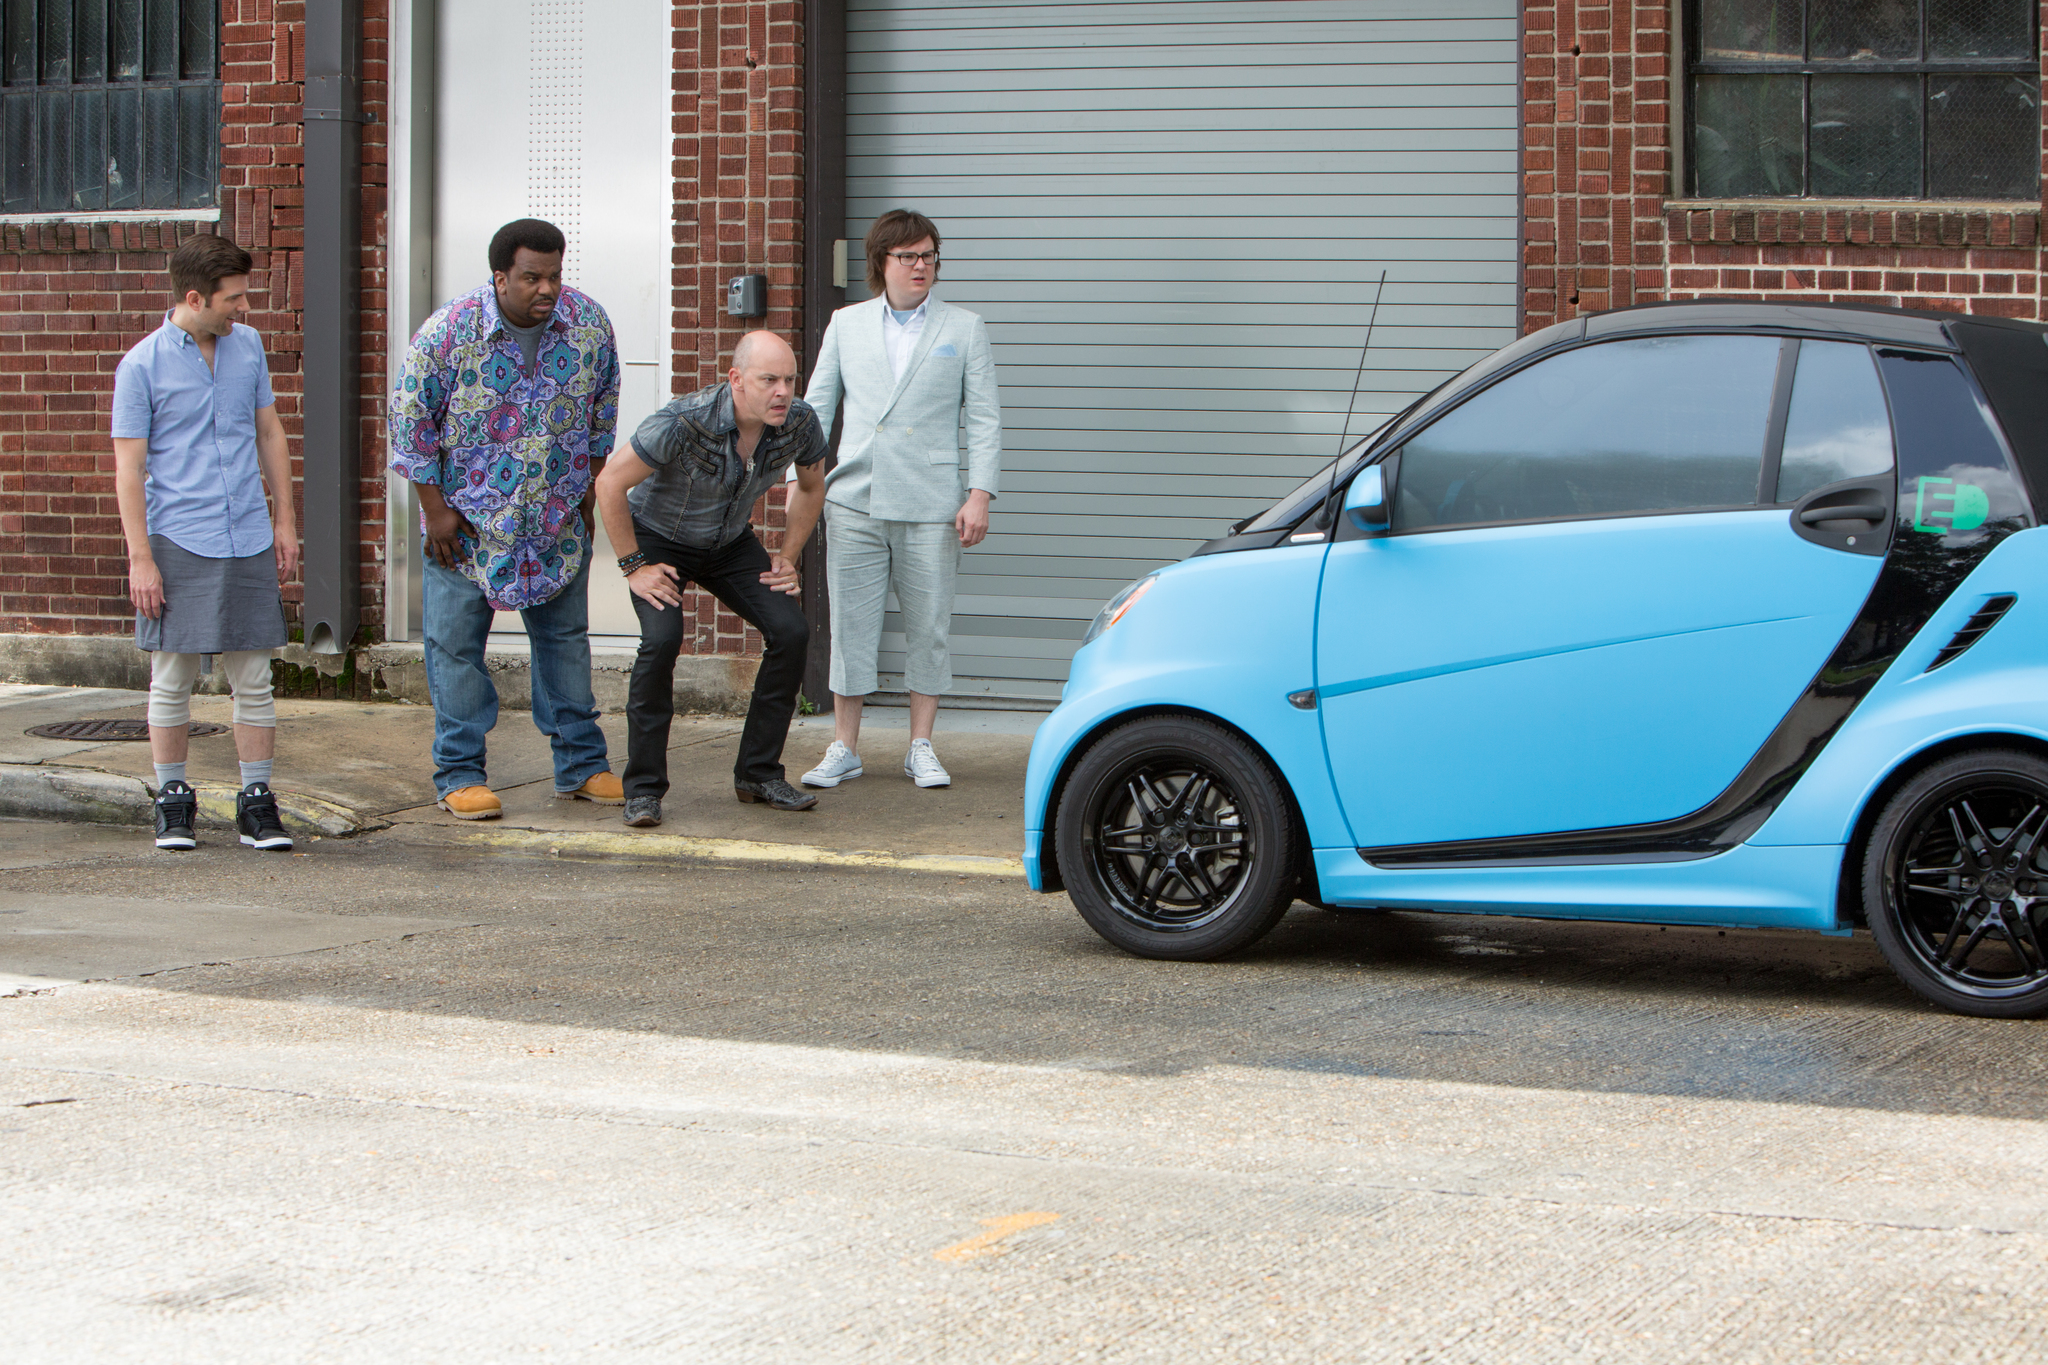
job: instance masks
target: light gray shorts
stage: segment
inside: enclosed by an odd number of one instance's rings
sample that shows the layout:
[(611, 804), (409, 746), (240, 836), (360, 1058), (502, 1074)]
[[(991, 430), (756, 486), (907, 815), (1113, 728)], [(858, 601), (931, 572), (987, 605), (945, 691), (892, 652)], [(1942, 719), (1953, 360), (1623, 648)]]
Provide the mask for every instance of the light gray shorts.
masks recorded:
[(836, 695), (862, 697), (878, 689), (878, 658), (888, 594), (895, 591), (906, 643), (904, 670), (906, 688), (930, 696), (952, 689), (948, 639), (962, 545), (952, 521), (928, 523), (880, 520), (841, 505), (827, 503), (829, 543), (827, 562), (831, 625), (830, 688)]

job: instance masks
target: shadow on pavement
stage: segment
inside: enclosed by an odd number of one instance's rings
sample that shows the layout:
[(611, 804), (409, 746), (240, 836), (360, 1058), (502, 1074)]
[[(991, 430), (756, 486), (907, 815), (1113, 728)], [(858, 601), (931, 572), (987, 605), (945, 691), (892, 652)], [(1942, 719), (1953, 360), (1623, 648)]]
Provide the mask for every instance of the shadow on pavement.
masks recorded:
[[(1557, 1089), (1772, 1101), (2025, 1118), (2048, 1117), (2048, 1025), (1971, 1020), (1926, 1007), (1895, 981), (1868, 939), (1409, 913), (1335, 915), (1300, 906), (1253, 950), (1223, 963), (1175, 964), (1132, 959), (1098, 940), (1062, 897), (1042, 897), (1011, 881), (903, 873), (796, 871), (447, 854), (428, 864), (384, 837), (315, 845), (304, 858), (268, 861), (225, 848), (176, 859), (103, 860), (14, 872), (16, 891), (280, 905), (333, 914), (473, 918), (481, 926), (159, 974), (149, 985), (180, 991), (689, 1036), (1159, 1075), (1224, 1065)], [(138, 892), (138, 867), (157, 889)]]

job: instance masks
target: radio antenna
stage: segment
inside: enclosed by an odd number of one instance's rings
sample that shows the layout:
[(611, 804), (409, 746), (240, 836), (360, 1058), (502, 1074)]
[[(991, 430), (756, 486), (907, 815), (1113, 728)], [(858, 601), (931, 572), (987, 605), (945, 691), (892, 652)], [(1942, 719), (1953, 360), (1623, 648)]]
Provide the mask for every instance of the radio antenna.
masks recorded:
[(1318, 520), (1318, 525), (1326, 527), (1333, 522), (1333, 508), (1339, 464), (1348, 438), (1349, 423), (1355, 411), (1357, 395), (1362, 382), (1362, 374), (1369, 351), (1378, 308), (1387, 276), (1387, 269), (1382, 269), (1369, 315), (1367, 332), (1350, 399), (1332, 466), (1331, 487)]

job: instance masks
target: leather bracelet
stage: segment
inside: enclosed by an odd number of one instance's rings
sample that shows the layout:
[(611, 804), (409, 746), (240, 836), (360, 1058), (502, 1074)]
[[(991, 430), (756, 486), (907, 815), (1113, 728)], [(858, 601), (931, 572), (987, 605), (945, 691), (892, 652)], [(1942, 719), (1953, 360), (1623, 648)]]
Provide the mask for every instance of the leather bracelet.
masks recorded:
[(632, 554), (618, 558), (618, 566), (622, 573), (628, 574), (647, 563), (647, 555), (642, 551), (637, 551)]

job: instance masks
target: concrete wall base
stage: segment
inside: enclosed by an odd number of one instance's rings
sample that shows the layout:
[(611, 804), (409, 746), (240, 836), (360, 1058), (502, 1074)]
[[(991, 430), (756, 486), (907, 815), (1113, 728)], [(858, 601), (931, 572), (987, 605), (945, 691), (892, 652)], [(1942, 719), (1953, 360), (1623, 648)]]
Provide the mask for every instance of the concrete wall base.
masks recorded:
[[(136, 647), (132, 635), (80, 636), (19, 634), (0, 634), (0, 682), (144, 690), (149, 686), (149, 655)], [(216, 690), (225, 691), (225, 677), (217, 673), (200, 678), (200, 691), (210, 683), (220, 684)]]
[[(673, 693), (678, 712), (742, 713), (747, 709), (759, 661), (753, 658), (724, 656), (682, 656), (677, 661)], [(422, 646), (416, 642), (372, 646), (362, 651), (359, 666), (374, 668), (380, 697), (388, 691), (391, 700), (430, 705)], [(499, 692), (501, 709), (514, 710), (530, 708), (529, 658), (523, 643), (493, 644), (486, 649), (486, 665)], [(598, 646), (592, 650), (592, 688), (598, 707), (608, 714), (623, 714), (635, 651), (629, 648)]]
[[(76, 636), (0, 634), (0, 682), (147, 690), (150, 658), (127, 635)], [(747, 708), (759, 661), (751, 657), (685, 656), (678, 660), (673, 688), (678, 712), (743, 713)], [(355, 652), (357, 668), (372, 671), (376, 699), (430, 705), (421, 645), (417, 641), (373, 646)], [(528, 656), (523, 642), (489, 645), (486, 660), (504, 709), (517, 710), (531, 707)], [(593, 649), (592, 687), (599, 708), (606, 713), (623, 713), (634, 650), (601, 645)], [(347, 655), (315, 655), (296, 644), (279, 651), (283, 660), (333, 675), (344, 671)], [(222, 696), (228, 689), (223, 671), (202, 676), (195, 691)]]

